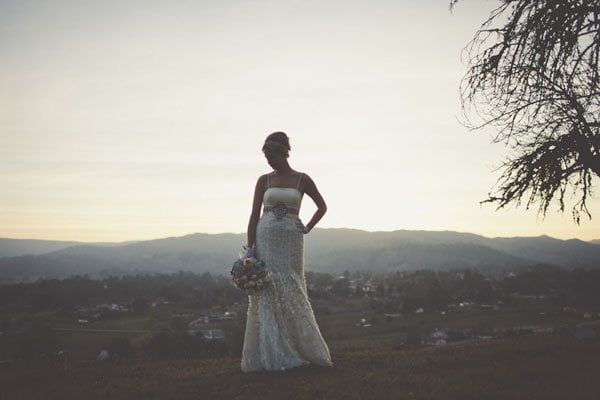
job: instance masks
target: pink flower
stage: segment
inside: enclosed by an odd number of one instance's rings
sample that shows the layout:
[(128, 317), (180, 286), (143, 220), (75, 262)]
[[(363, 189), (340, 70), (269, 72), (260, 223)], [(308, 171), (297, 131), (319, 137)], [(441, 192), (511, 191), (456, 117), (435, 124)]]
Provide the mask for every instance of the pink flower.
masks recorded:
[(245, 268), (249, 268), (253, 266), (253, 264), (252, 259), (248, 258), (246, 258), (245, 260), (244, 258), (243, 264)]
[(247, 282), (248, 278), (246, 275), (244, 275), (239, 278), (239, 282), (242, 283), (242, 284)]

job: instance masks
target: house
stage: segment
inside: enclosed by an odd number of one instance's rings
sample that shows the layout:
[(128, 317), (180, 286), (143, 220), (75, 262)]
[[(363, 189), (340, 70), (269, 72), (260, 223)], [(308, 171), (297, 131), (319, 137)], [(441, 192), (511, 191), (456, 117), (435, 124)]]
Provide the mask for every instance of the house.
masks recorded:
[(436, 329), (429, 334), (428, 338), (422, 341), (422, 344), (429, 345), (437, 346), (439, 347), (448, 345), (450, 339), (448, 334), (444, 331)]
[(210, 322), (210, 317), (206, 315), (204, 315), (199, 318), (190, 322), (188, 325), (188, 326), (192, 327), (197, 325)]
[(403, 316), (403, 314), (401, 313), (384, 313), (384, 318), (389, 319), (402, 318)]
[(195, 335), (207, 340), (220, 340), (225, 339), (225, 334), (224, 330), (220, 329), (214, 329), (212, 330), (203, 330), (195, 331), (194, 333)]

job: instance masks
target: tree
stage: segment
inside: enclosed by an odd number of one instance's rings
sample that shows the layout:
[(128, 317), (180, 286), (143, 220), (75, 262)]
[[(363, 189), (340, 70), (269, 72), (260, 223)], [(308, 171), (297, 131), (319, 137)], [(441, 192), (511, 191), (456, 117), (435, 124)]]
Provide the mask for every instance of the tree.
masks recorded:
[[(472, 129), (479, 129), (490, 125), (498, 130), (493, 142), (506, 144), (510, 149), (510, 154), (500, 166), (501, 174), (496, 185), (482, 203), (496, 203), (499, 209), (512, 204), (519, 206), (524, 203), (527, 210), (536, 203), (540, 216), (545, 216), (552, 202), (558, 200), (559, 211), (563, 212), (571, 194), (574, 198), (572, 207), (573, 221), (579, 225), (582, 214), (592, 218), (587, 204), (594, 182), (600, 175), (600, 100), (599, 77), (600, 27), (600, 0), (500, 0), (500, 5), (491, 12), (464, 50), (468, 65), (467, 71), (461, 83), (461, 97), (466, 125)], [(459, 0), (450, 0), (451, 11)]]

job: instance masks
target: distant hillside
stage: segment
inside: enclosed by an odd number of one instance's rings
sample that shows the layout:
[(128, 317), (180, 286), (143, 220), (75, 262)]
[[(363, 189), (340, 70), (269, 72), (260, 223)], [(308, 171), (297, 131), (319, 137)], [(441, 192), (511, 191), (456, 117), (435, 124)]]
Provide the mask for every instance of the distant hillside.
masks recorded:
[(446, 270), (470, 267), (488, 270), (501, 269), (530, 264), (531, 262), (517, 256), (499, 251), (484, 244), (486, 239), (478, 235), (452, 232), (405, 231), (383, 232), (370, 232), (341, 229), (317, 230), (306, 238), (306, 268), (319, 271), (337, 272), (359, 270), (386, 272), (386, 271), (423, 269)]
[(578, 267), (587, 268), (600, 268), (600, 247), (577, 239), (563, 240), (559, 240), (546, 236), (523, 238), (497, 238), (493, 239), (489, 242), (489, 246), (498, 250), (522, 257), (529, 260), (556, 265), (561, 267), (574, 268)]
[[(422, 269), (445, 270), (464, 268), (475, 268), (489, 272), (514, 269), (535, 264), (549, 264), (564, 268), (600, 268), (600, 246), (578, 240), (559, 240), (545, 236), (520, 238), (487, 238), (469, 233), (421, 231), (369, 232), (350, 229), (316, 229), (306, 237), (305, 265), (307, 270), (334, 273), (358, 270), (381, 272)], [(79, 244), (43, 254), (34, 255), (42, 248), (39, 241), (24, 241), (18, 244), (22, 250), (21, 256), (0, 258), (0, 282), (28, 281), (40, 278), (56, 278), (87, 274), (93, 277), (103, 277), (135, 273), (173, 272), (184, 270), (198, 273), (209, 272), (215, 274), (227, 273), (230, 265), (242, 250), (245, 239), (245, 234), (197, 234), (125, 244), (99, 245)], [(59, 242), (51, 245), (60, 246), (66, 242)], [(32, 245), (32, 250), (27, 250), (26, 245)]]
[(168, 273), (180, 271), (223, 273), (242, 250), (242, 246), (245, 240), (245, 234), (222, 234), (218, 235), (200, 234), (193, 234), (181, 237), (160, 239), (128, 244), (94, 245), (78, 243), (74, 246), (40, 255), (23, 255), (15, 257), (0, 258), (0, 282), (32, 281), (41, 278), (61, 278), (73, 275), (88, 275), (95, 278), (142, 273)]
[(46, 253), (66, 248), (80, 244), (79, 242), (56, 241), (40, 240), (12, 239), (4, 238), (0, 238), (0, 257), (12, 257), (24, 255), (37, 255)]
[(133, 242), (117, 243), (85, 243), (73, 241), (55, 241), (45, 240), (23, 239), (18, 239), (0, 238), (0, 258), (5, 257), (12, 257), (26, 255), (39, 255), (79, 245), (107, 246), (108, 247), (124, 245)]
[(369, 232), (346, 229), (325, 229), (316, 231), (307, 237), (306, 267), (314, 269), (338, 270), (346, 266), (348, 270), (358, 269), (377, 270), (410, 269), (426, 268), (431, 269), (449, 269), (471, 267), (487, 270), (505, 269), (540, 263), (553, 265), (564, 268), (584, 268), (593, 269), (600, 268), (600, 248), (592, 244), (578, 240), (559, 240), (547, 236), (533, 237), (498, 238), (489, 239), (475, 234), (446, 231), (419, 231)]
[(589, 242), (595, 244), (600, 245), (600, 239), (594, 239), (596, 240), (592, 240)]

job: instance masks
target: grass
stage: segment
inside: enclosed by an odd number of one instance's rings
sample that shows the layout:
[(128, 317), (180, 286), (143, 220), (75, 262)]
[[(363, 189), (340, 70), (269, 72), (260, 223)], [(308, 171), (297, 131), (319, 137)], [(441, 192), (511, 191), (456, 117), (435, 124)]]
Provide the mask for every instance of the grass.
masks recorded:
[(309, 367), (280, 372), (242, 374), (239, 368), (239, 358), (221, 358), (209, 360), (186, 359), (165, 361), (149, 360), (128, 360), (121, 363), (78, 363), (63, 369), (39, 365), (2, 367), (0, 371), (0, 399), (7, 399), (173, 399), (332, 399), (482, 399), (596, 399), (600, 389), (600, 381), (596, 378), (600, 367), (600, 341), (585, 342), (549, 335), (532, 335), (501, 340), (440, 348), (426, 347), (409, 347), (396, 350), (386, 347), (333, 353), (334, 368)]
[[(56, 335), (58, 342), (70, 357), (67, 363), (38, 359), (28, 363), (0, 364), (0, 399), (196, 399), (200, 398), (215, 399), (389, 399), (596, 399), (600, 389), (600, 380), (596, 377), (600, 368), (600, 340), (581, 341), (556, 335), (515, 336), (497, 340), (436, 348), (404, 345), (411, 331), (426, 334), (435, 328), (470, 329), (481, 327), (488, 329), (533, 325), (546, 327), (583, 322), (547, 304), (527, 303), (514, 307), (502, 307), (498, 310), (463, 309), (443, 315), (432, 311), (387, 321), (381, 313), (357, 304), (329, 307), (330, 312), (317, 315), (318, 322), (332, 352), (334, 369), (311, 367), (281, 372), (242, 374), (239, 369), (243, 321), (218, 321), (203, 325), (199, 329), (226, 329), (232, 355), (210, 359), (190, 358), (163, 360), (147, 358), (139, 351), (119, 362), (92, 362), (104, 346), (116, 337), (127, 337), (136, 350), (149, 333), (90, 333), (62, 332)], [(161, 329), (174, 323), (170, 316), (178, 310), (167, 309), (158, 314), (151, 312), (144, 315), (114, 318), (79, 326), (72, 321), (60, 321), (60, 326), (96, 329), (129, 330)], [(371, 327), (356, 326), (363, 317)]]

